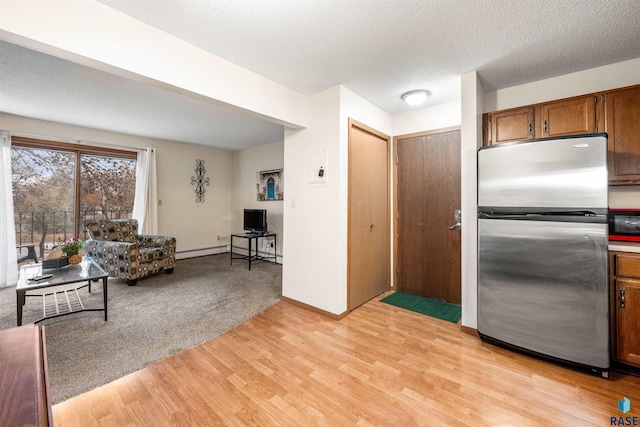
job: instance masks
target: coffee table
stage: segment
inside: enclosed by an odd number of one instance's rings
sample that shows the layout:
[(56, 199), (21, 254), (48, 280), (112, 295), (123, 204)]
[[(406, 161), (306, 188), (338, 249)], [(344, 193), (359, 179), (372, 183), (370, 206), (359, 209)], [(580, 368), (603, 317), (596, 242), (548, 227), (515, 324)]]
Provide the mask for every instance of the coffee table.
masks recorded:
[[(25, 265), (20, 268), (19, 280), (16, 288), (17, 298), (17, 326), (22, 326), (22, 314), (26, 297), (42, 297), (43, 311), (43, 317), (32, 323), (37, 323), (43, 320), (83, 311), (104, 311), (104, 318), (107, 322), (107, 280), (108, 274), (96, 263), (91, 258), (85, 257), (80, 264), (66, 266), (54, 269), (42, 269), (42, 263)], [(103, 300), (104, 308), (85, 308), (78, 290), (87, 286), (91, 293), (91, 282), (102, 279)], [(29, 295), (29, 291), (55, 287), (59, 288), (36, 295)], [(52, 277), (38, 281), (28, 280), (41, 275), (51, 275)], [(79, 286), (62, 286), (84, 282)]]

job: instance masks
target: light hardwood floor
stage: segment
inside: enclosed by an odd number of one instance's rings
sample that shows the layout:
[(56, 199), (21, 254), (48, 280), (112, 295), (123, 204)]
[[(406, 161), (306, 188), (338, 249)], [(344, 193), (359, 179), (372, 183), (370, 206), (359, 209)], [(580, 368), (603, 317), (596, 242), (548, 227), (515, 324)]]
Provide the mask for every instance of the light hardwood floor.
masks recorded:
[(631, 400), (631, 411), (624, 416), (640, 415), (640, 378), (614, 373), (606, 380), (482, 343), (477, 337), (460, 331), (459, 326), (381, 303), (377, 299), (362, 306), (338, 322), (284, 302), (279, 303), (225, 335), (53, 407), (55, 426), (62, 427), (102, 425), (107, 426), (206, 426), (210, 425), (311, 426), (387, 425), (398, 426), (499, 426), (610, 426), (610, 417), (624, 415), (617, 410), (617, 401), (624, 396)]

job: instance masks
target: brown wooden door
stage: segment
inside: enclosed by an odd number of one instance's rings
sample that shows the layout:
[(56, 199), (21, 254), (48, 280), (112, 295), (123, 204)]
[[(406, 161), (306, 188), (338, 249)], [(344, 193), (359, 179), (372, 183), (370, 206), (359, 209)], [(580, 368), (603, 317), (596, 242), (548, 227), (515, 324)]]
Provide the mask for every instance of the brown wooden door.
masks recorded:
[(524, 108), (513, 109), (490, 114), (489, 117), (490, 129), (489, 144), (497, 144), (507, 142), (530, 139), (534, 138), (534, 107), (522, 107)]
[(585, 96), (568, 100), (548, 103), (542, 105), (542, 120), (538, 123), (541, 127), (540, 137), (554, 137), (577, 134), (594, 133), (596, 126), (596, 105), (597, 97), (593, 96)]
[(388, 153), (389, 137), (354, 121), (350, 121), (349, 138), (349, 178), (348, 271), (348, 306), (351, 310), (386, 291), (389, 285), (389, 190)]
[(461, 304), (461, 230), (448, 230), (455, 223), (454, 211), (460, 208), (460, 130), (397, 138), (397, 258), (397, 290), (457, 304)]
[(609, 174), (611, 183), (640, 183), (640, 86), (629, 89), (610, 92), (605, 95), (605, 131), (608, 135), (609, 157)]
[(630, 279), (616, 279), (617, 297), (617, 306), (616, 310), (617, 316), (617, 360), (640, 367), (640, 329), (639, 325), (640, 313), (640, 280)]

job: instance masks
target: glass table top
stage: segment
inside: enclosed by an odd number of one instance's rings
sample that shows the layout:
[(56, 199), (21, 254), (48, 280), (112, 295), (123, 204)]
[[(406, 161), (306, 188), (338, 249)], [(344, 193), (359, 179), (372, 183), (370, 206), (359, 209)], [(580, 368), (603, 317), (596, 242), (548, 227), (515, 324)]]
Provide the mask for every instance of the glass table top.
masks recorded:
[[(42, 269), (42, 263), (24, 265), (20, 268), (20, 272), (17, 287), (18, 290), (23, 289), (35, 289), (53, 286), (92, 280), (107, 277), (108, 275), (101, 267), (90, 258), (84, 257), (81, 263), (74, 265), (67, 265), (61, 268), (49, 269)], [(48, 276), (52, 276), (38, 281), (28, 280), (40, 276)]]

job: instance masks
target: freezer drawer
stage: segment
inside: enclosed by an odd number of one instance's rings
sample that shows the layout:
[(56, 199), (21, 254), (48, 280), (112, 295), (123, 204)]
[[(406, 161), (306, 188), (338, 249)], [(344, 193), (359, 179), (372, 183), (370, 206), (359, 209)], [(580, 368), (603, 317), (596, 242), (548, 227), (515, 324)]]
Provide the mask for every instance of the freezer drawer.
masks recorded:
[(521, 348), (575, 363), (603, 369), (609, 368), (609, 325), (607, 224), (485, 219), (479, 219), (478, 330), (481, 334)]

